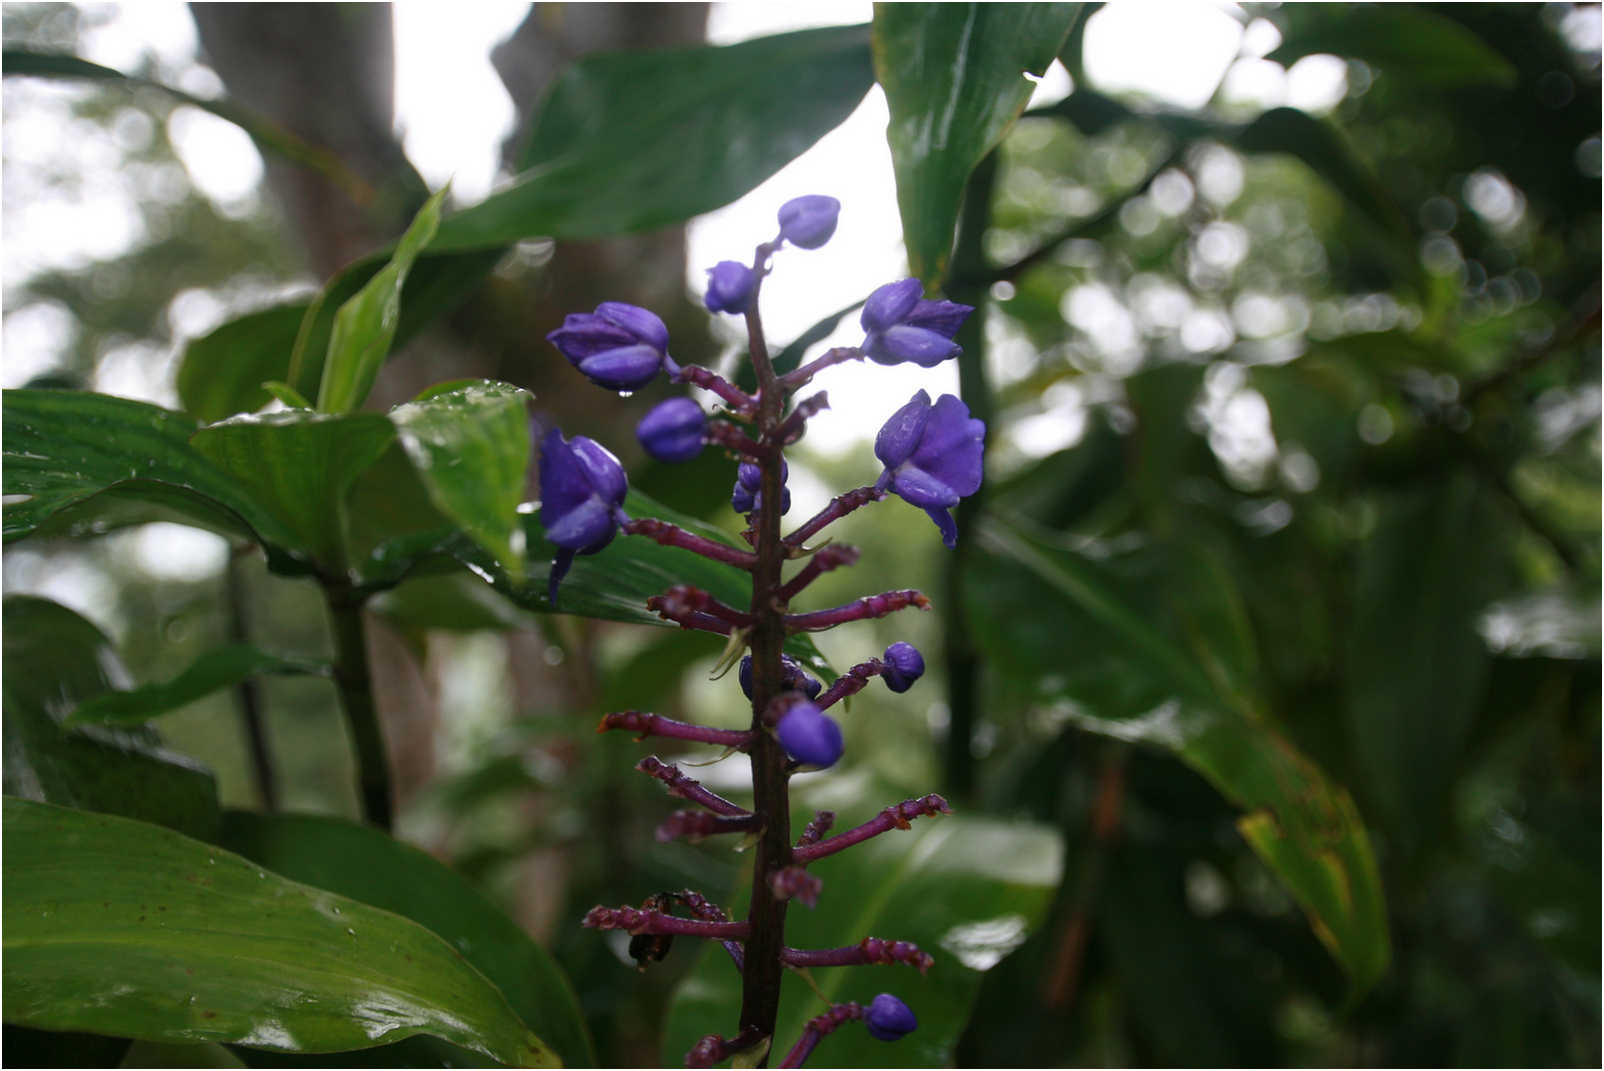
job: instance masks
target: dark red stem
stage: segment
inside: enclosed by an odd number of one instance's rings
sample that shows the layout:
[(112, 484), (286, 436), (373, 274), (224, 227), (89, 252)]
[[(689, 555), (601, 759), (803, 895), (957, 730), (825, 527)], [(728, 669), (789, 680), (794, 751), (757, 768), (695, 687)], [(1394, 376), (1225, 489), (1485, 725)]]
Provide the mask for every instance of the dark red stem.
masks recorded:
[(668, 935), (740, 940), (749, 936), (749, 925), (744, 922), (719, 922), (679, 918), (661, 911), (641, 909), (627, 906), (619, 907), (595, 906), (587, 913), (582, 921), (584, 927), (602, 930), (625, 930), (633, 934)]
[(868, 596), (834, 608), (806, 613), (785, 615), (785, 629), (790, 632), (816, 631), (830, 628), (843, 623), (887, 616), (891, 613), (910, 607), (927, 610), (930, 604), (928, 598), (916, 590), (907, 589)]
[(852, 667), (836, 679), (816, 700), (816, 704), (821, 710), (827, 709), (835, 703), (860, 691), (873, 679), (879, 676), (885, 665), (880, 659), (872, 659)]
[(833, 825), (836, 817), (835, 812), (827, 810), (816, 811), (814, 818), (807, 825), (797, 843), (798, 848), (815, 843), (825, 835)]
[(723, 400), (736, 412), (749, 418), (755, 413), (758, 404), (754, 398), (711, 370), (697, 365), (683, 365), (673, 378), (678, 381), (688, 383), (714, 393)]
[(855, 347), (836, 347), (810, 362), (781, 377), (780, 382), (788, 390), (795, 390), (807, 384), (819, 372), (831, 366), (849, 361), (863, 358), (865, 354)]
[(829, 544), (817, 550), (809, 560), (781, 589), (782, 597), (790, 601), (820, 575), (839, 567), (853, 565), (859, 560), (860, 552), (858, 548), (847, 544)]
[(800, 1068), (821, 1039), (846, 1022), (863, 1019), (863, 1007), (855, 1001), (833, 1005), (824, 1013), (808, 1021), (801, 1036), (785, 1058), (778, 1066), (782, 1068)]
[(806, 541), (830, 524), (866, 504), (883, 498), (885, 493), (872, 486), (865, 486), (844, 493), (836, 497), (822, 510), (810, 520), (787, 536), (784, 541), (788, 547), (795, 548), (803, 546)]
[(799, 403), (792, 412), (779, 427), (775, 435), (781, 444), (788, 445), (801, 439), (806, 429), (806, 422), (819, 411), (829, 408), (827, 392), (820, 392)]
[(785, 965), (793, 967), (809, 967), (904, 964), (916, 967), (923, 975), (934, 963), (934, 958), (907, 941), (889, 941), (873, 937), (866, 937), (856, 945), (824, 950), (811, 950), (785, 949), (782, 956)]
[(729, 449), (748, 458), (756, 458), (764, 452), (764, 448), (739, 428), (726, 422), (714, 419), (707, 425), (706, 440)]
[(911, 799), (885, 809), (873, 819), (838, 835), (796, 848), (792, 854), (800, 863), (806, 863), (835, 853), (893, 829), (909, 830), (911, 819), (938, 814), (951, 814), (950, 808), (944, 798), (937, 794), (930, 794), (920, 798)]
[(637, 762), (636, 769), (663, 782), (671, 795), (696, 803), (718, 814), (733, 817), (747, 816), (751, 813), (736, 804), (708, 790), (697, 781), (683, 774), (677, 766), (663, 762), (655, 756), (648, 756)]
[(649, 598), (645, 606), (667, 620), (679, 623), (682, 627), (727, 634), (734, 628), (750, 628), (754, 622), (752, 615), (735, 609), (720, 602), (707, 592), (687, 585), (676, 585), (663, 594)]
[(637, 741), (653, 736), (681, 739), (727, 747), (744, 749), (752, 743), (753, 733), (748, 730), (723, 730), (673, 720), (656, 714), (637, 711), (623, 711), (605, 715), (598, 726), (598, 733), (620, 729), (637, 733)]
[(689, 532), (673, 524), (654, 518), (634, 518), (622, 525), (622, 530), (627, 534), (643, 536), (663, 545), (685, 549), (704, 557), (750, 571), (756, 566), (757, 559), (755, 554)]
[(709, 836), (730, 833), (748, 833), (759, 829), (761, 824), (758, 816), (752, 814), (737, 816), (716, 815), (701, 811), (682, 810), (673, 813), (656, 831), (656, 839), (660, 842), (667, 842), (682, 836), (694, 841)]

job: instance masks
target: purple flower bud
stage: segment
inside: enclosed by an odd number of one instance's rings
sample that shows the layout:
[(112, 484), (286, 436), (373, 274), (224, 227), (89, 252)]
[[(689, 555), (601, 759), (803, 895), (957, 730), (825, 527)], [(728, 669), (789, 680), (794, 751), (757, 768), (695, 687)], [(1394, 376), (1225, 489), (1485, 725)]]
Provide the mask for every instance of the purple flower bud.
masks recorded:
[[(802, 692), (809, 700), (817, 698), (822, 688), (822, 683), (807, 673), (795, 659), (788, 655), (781, 654), (782, 682), (786, 688)], [(750, 700), (752, 685), (752, 657), (748, 655), (743, 658), (738, 671), (738, 679), (744, 694)]]
[(917, 1028), (917, 1018), (908, 1006), (892, 994), (882, 993), (874, 998), (864, 1014), (864, 1021), (870, 1036), (883, 1041), (896, 1041)]
[[(761, 469), (756, 464), (744, 462), (738, 466), (737, 479), (732, 492), (731, 505), (735, 512), (742, 514), (749, 514), (761, 508)], [(788, 513), (792, 501), (788, 488), (783, 488), (781, 503), (781, 515)], [(782, 482), (788, 478), (788, 464), (782, 461)]]
[(923, 300), (921, 283), (910, 278), (879, 287), (866, 301), (859, 321), (867, 333), (861, 348), (874, 361), (887, 365), (908, 362), (930, 367), (960, 353), (961, 349), (952, 339), (974, 308), (953, 302)]
[(747, 266), (736, 261), (724, 261), (707, 270), (708, 284), (704, 299), (708, 311), (744, 314), (755, 281), (752, 272)]
[(668, 331), (662, 320), (646, 309), (620, 302), (604, 302), (591, 314), (569, 314), (562, 327), (548, 334), (548, 338), (578, 370), (597, 385), (613, 390), (635, 390), (650, 382), (664, 366), (668, 344)]
[(794, 759), (804, 765), (820, 768), (829, 767), (839, 760), (844, 750), (843, 736), (838, 724), (811, 702), (801, 701), (791, 706), (777, 726), (776, 735), (783, 749)]
[(818, 195), (806, 195), (788, 201), (779, 209), (778, 218), (781, 229), (780, 238), (804, 249), (817, 249), (827, 242), (836, 229), (841, 203), (833, 197)]
[(883, 660), (885, 665), (881, 675), (888, 688), (895, 693), (905, 693), (924, 674), (925, 666), (921, 653), (909, 643), (898, 641), (885, 648)]
[(638, 440), (647, 453), (656, 460), (667, 462), (681, 462), (688, 461), (698, 456), (703, 447), (707, 421), (702, 409), (693, 401), (687, 398), (673, 398), (660, 403), (648, 412), (638, 424), (636, 432)]
[(627, 492), (627, 479), (617, 459), (601, 445), (580, 435), (565, 441), (559, 429), (554, 428), (544, 437), (539, 464), (542, 500), (539, 518), (549, 540), (559, 548), (550, 572), (549, 599), (556, 606), (558, 585), (577, 554), (595, 554), (610, 543), (625, 517), (621, 506)]
[(878, 490), (888, 489), (916, 507), (924, 509), (940, 529), (945, 545), (950, 548), (956, 545), (957, 527), (947, 510), (978, 489), (983, 475), (984, 422), (971, 418), (966, 405), (954, 395), (943, 395), (933, 406), (926, 391), (920, 390), (909, 403), (892, 415), (877, 436), (875, 452), (886, 468), (875, 485)]

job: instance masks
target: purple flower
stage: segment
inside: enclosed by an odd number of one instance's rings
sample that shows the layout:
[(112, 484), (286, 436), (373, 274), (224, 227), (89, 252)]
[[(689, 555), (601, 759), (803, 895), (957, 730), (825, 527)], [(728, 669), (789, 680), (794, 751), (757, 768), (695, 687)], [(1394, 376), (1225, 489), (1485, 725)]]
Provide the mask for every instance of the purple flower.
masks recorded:
[(646, 309), (620, 302), (602, 302), (593, 314), (569, 314), (562, 327), (548, 334), (548, 338), (578, 370), (597, 385), (613, 390), (635, 390), (649, 383), (663, 367), (667, 358), (668, 332), (661, 319)]
[[(737, 479), (732, 492), (731, 505), (735, 512), (742, 514), (749, 514), (761, 508), (761, 469), (755, 464), (744, 462), (738, 466)], [(783, 488), (781, 503), (781, 515), (788, 513), (792, 501), (788, 488)], [(782, 481), (788, 478), (788, 465), (782, 461)]]
[(643, 448), (654, 459), (666, 462), (681, 462), (688, 461), (698, 456), (703, 447), (707, 421), (701, 407), (688, 398), (673, 398), (659, 404), (649, 411), (637, 425), (636, 435)]
[(839, 760), (844, 750), (843, 736), (838, 724), (811, 702), (800, 701), (793, 704), (778, 723), (776, 734), (783, 749), (794, 759), (803, 765), (821, 768), (829, 767)]
[(894, 693), (905, 693), (924, 674), (925, 666), (921, 653), (909, 643), (898, 641), (886, 647), (883, 658), (884, 666), (881, 675), (887, 687)]
[(867, 334), (861, 347), (872, 360), (888, 365), (909, 361), (929, 368), (959, 354), (961, 349), (952, 339), (974, 308), (953, 302), (922, 300), (922, 287), (917, 279), (909, 278), (879, 287), (866, 301), (860, 320)]
[(709, 311), (741, 314), (745, 312), (755, 280), (751, 270), (745, 265), (736, 261), (724, 261), (707, 270), (708, 284), (704, 299), (705, 306)]
[(961, 498), (977, 491), (983, 477), (984, 422), (970, 417), (967, 407), (957, 396), (943, 395), (933, 406), (927, 393), (921, 389), (909, 403), (894, 413), (878, 433), (874, 451), (886, 468), (875, 485), (878, 490), (890, 490), (912, 505), (924, 509), (938, 527), (948, 548), (956, 546), (957, 528), (948, 510)]
[[(788, 655), (781, 654), (782, 682), (786, 688), (802, 692), (809, 699), (816, 699), (822, 689), (822, 683), (807, 673), (795, 659)], [(738, 679), (744, 694), (750, 699), (752, 684), (752, 657), (748, 655), (743, 658), (738, 671)]]
[(827, 242), (836, 229), (841, 203), (833, 197), (818, 195), (806, 195), (788, 201), (779, 209), (778, 218), (781, 228), (780, 238), (804, 249), (817, 249)]
[(580, 435), (565, 441), (559, 429), (554, 428), (544, 437), (539, 465), (542, 500), (539, 518), (549, 540), (559, 548), (549, 575), (549, 600), (556, 606), (558, 587), (577, 554), (594, 554), (609, 544), (626, 517), (621, 506), (627, 492), (627, 479), (617, 459), (601, 445)]
[(864, 1020), (867, 1029), (871, 1036), (881, 1041), (896, 1041), (917, 1028), (917, 1018), (908, 1006), (892, 994), (882, 993), (874, 998), (865, 1013)]

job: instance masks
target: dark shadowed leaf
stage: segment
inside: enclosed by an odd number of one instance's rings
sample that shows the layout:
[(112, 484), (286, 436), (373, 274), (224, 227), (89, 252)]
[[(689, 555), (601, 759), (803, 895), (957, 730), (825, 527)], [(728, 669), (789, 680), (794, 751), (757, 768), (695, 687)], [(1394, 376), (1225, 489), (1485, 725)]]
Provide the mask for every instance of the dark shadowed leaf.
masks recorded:
[(129, 690), (108, 691), (79, 705), (66, 720), (68, 725), (137, 725), (256, 675), (328, 675), (328, 663), (273, 655), (247, 644), (231, 644), (205, 653), (178, 676), (169, 681), (149, 684)]
[(1361, 6), (1312, 5), (1295, 5), (1281, 13), (1282, 43), (1265, 58), (1290, 66), (1303, 55), (1330, 54), (1363, 60), (1381, 69), (1385, 75), (1420, 86), (1451, 87), (1485, 84), (1510, 87), (1516, 82), (1516, 69), (1493, 47), (1455, 19), (1418, 4), (1372, 4)]
[(4, 1014), (7, 1021), (41, 1029), (97, 1031), (159, 1042), (234, 1042), (263, 1048), (311, 1052), (364, 1048), (417, 1034), (432, 1034), (511, 1066), (554, 1066), (556, 1055), (517, 1017), (497, 988), (440, 937), (395, 914), (280, 877), (235, 854), (147, 823), (9, 798), (4, 803)]
[(60, 604), (34, 597), (12, 595), (3, 600), (4, 667), (0, 672), (0, 695), (3, 701), (4, 786), (8, 795), (143, 819), (203, 837), (213, 835), (218, 817), (217, 789), (211, 773), (191, 760), (161, 748), (159, 736), (150, 729), (66, 728), (61, 724), (75, 707), (127, 685), (128, 676), (111, 644), (95, 625)]
[(236, 413), (254, 411), (270, 402), (272, 395), (263, 382), (286, 379), (291, 352), (308, 303), (300, 302), (265, 309), (228, 322), (186, 345), (177, 374), (177, 388), (184, 411), (204, 422), (217, 421)]
[[(978, 633), (1003, 670), (1035, 681), (1043, 701), (1058, 701), (1064, 720), (1088, 731), (1166, 749), (1203, 775), (1244, 813), (1237, 827), (1307, 912), (1316, 934), (1348, 974), (1355, 993), (1366, 990), (1378, 980), (1389, 960), (1388, 928), (1379, 876), (1366, 830), (1349, 794), (1304, 756), (1264, 717), (1246, 684), (1253, 672), (1252, 643), (1227, 578), (1143, 576), (1120, 571), (1130, 563), (1046, 542), (994, 521), (979, 536), (993, 557), (985, 563), (985, 599), (975, 599), (968, 609), (979, 621)], [(1190, 638), (1190, 644), (1177, 643), (1172, 632)]]
[[(967, 1021), (984, 973), (1020, 944), (1040, 924), (1060, 880), (1063, 847), (1056, 832), (1044, 826), (956, 816), (921, 819), (909, 831), (895, 831), (814, 863), (809, 870), (824, 882), (817, 909), (794, 904), (787, 913), (787, 942), (797, 948), (828, 948), (855, 944), (866, 936), (913, 941), (937, 960), (927, 976), (908, 966), (816, 967), (810, 973), (828, 1002), (855, 1000), (866, 1005), (880, 992), (896, 993), (918, 1016), (919, 1028), (893, 1045), (873, 1039), (860, 1024), (850, 1022), (821, 1042), (809, 1064), (830, 1067), (950, 1067), (956, 1042)], [(709, 942), (671, 1004), (661, 1057), (664, 1066), (678, 1066), (691, 1046), (706, 1033), (733, 1034), (740, 1002), (740, 979), (723, 948)], [(786, 978), (770, 1065), (777, 1065), (798, 1037), (805, 1022), (827, 1008), (799, 977)], [(731, 908), (731, 917), (744, 915), (744, 892)], [(843, 828), (870, 817), (841, 814)]]
[(520, 164), (523, 172), (512, 185), (444, 221), (433, 248), (440, 250), (480, 248), (534, 236), (589, 237), (642, 230), (678, 222), (728, 203), (751, 190), (842, 122), (873, 84), (866, 28), (860, 26), (799, 31), (725, 46), (604, 54), (583, 58), (558, 79), (538, 113)]
[(557, 1052), (567, 1066), (593, 1066), (595, 1057), (574, 995), (556, 962), (465, 879), (424, 852), (367, 827), (331, 817), (303, 815), (265, 815), (233, 810), (225, 812), (220, 844), (285, 877), (357, 900), (408, 918), (445, 939), (499, 988), (516, 1013)]
[(877, 3), (873, 31), (875, 72), (886, 94), (891, 116), (888, 134), (897, 181), (899, 205), (911, 269), (929, 285), (937, 283), (946, 271), (963, 191), (971, 171), (1002, 138), (1024, 108), (1035, 86), (1024, 73), (1043, 74), (1062, 46), (1075, 19), (1079, 4)]

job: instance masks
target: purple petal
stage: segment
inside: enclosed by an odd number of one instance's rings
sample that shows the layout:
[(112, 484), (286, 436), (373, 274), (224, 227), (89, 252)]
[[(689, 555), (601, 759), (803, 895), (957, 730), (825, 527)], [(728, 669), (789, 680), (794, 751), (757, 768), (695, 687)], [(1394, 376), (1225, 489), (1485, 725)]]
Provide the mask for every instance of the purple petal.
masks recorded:
[(703, 302), (709, 311), (740, 314), (745, 312), (754, 282), (753, 274), (747, 266), (735, 261), (723, 261), (707, 271), (709, 281)]
[(687, 398), (672, 398), (656, 406), (643, 417), (636, 429), (637, 438), (648, 454), (659, 461), (670, 462), (688, 461), (698, 456), (703, 447), (707, 421), (702, 409), (693, 401)]
[(663, 356), (661, 350), (642, 343), (601, 352), (578, 361), (577, 366), (584, 375), (599, 386), (617, 390), (634, 390), (644, 386), (656, 377), (662, 366)]
[(541, 486), (542, 517), (557, 517), (575, 508), (595, 493), (591, 481), (583, 465), (563, 438), (559, 429), (553, 428), (544, 437), (538, 466)]
[(865, 1026), (872, 1037), (884, 1041), (896, 1041), (917, 1028), (917, 1018), (908, 1006), (892, 994), (882, 993), (874, 998), (864, 1015)]
[(953, 337), (974, 310), (973, 306), (942, 300), (931, 301), (921, 300), (903, 320), (905, 324), (930, 330), (949, 338)]
[(892, 491), (911, 504), (921, 508), (946, 508), (956, 505), (960, 496), (948, 485), (935, 476), (908, 462), (893, 471)]
[(984, 463), (984, 422), (969, 417), (967, 406), (954, 395), (943, 395), (935, 404), (921, 440), (911, 459), (911, 464), (929, 473), (961, 496), (972, 494), (982, 482)]
[(885, 284), (874, 291), (866, 301), (860, 317), (860, 323), (868, 332), (881, 332), (902, 321), (917, 306), (922, 294), (922, 286), (917, 279), (908, 278), (896, 282)]
[(597, 306), (596, 313), (599, 317), (628, 331), (635, 339), (652, 346), (660, 352), (666, 352), (669, 342), (668, 330), (662, 320), (655, 314), (644, 308), (621, 302), (604, 302)]
[(936, 508), (925, 509), (927, 514), (937, 526), (942, 536), (943, 543), (949, 550), (956, 546), (958, 532), (955, 521), (947, 510)]
[(785, 715), (777, 727), (776, 734), (781, 745), (792, 758), (805, 765), (822, 768), (834, 765), (844, 751), (844, 741), (839, 725), (810, 702), (798, 702)]
[(900, 694), (909, 690), (925, 671), (925, 664), (921, 654), (913, 645), (899, 640), (885, 649), (883, 660), (886, 666), (881, 675), (889, 690)]
[(570, 448), (577, 461), (583, 468), (592, 490), (610, 508), (622, 503), (627, 491), (627, 479), (621, 465), (616, 457), (602, 445), (589, 438), (577, 435), (571, 440)]
[(786, 202), (777, 212), (782, 238), (803, 249), (817, 249), (827, 242), (836, 229), (841, 203), (833, 197), (821, 195), (805, 195)]
[(593, 314), (571, 314), (566, 316), (562, 327), (549, 333), (546, 337), (572, 362), (576, 363), (596, 353), (635, 344), (638, 340), (627, 331)]
[(565, 577), (573, 562), (575, 555), (575, 551), (565, 548), (559, 548), (550, 568), (548, 586), (548, 596), (551, 607), (555, 608), (558, 603), (558, 591), (561, 580)]
[(889, 469), (894, 469), (908, 459), (917, 447), (931, 412), (931, 403), (928, 393), (921, 389), (911, 400), (889, 418), (878, 433), (875, 446), (875, 455)]
[(597, 497), (591, 497), (565, 513), (552, 516), (543, 504), (541, 518), (548, 539), (557, 546), (576, 551), (582, 550), (606, 539), (615, 526), (611, 508)]
[(871, 360), (887, 365), (909, 362), (925, 367), (932, 367), (961, 353), (961, 347), (946, 336), (925, 328), (906, 325), (894, 325), (879, 333), (872, 334), (866, 351)]

